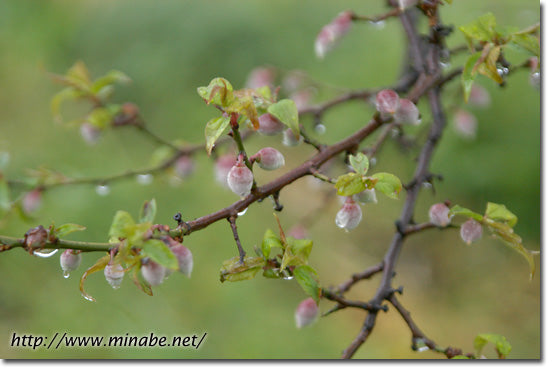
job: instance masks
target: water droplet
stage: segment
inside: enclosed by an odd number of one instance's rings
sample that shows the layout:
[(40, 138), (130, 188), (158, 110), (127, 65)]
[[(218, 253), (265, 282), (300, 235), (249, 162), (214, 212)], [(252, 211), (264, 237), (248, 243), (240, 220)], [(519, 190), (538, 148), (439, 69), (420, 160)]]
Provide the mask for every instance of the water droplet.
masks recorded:
[(147, 185), (151, 184), (153, 180), (153, 176), (150, 174), (139, 174), (141, 175), (137, 175), (136, 179), (139, 184), (143, 185)]
[(106, 196), (110, 193), (110, 189), (109, 186), (105, 185), (98, 185), (95, 190), (96, 192), (99, 196)]
[(70, 275), (70, 272), (68, 271), (64, 271), (63, 273), (63, 277), (66, 279), (68, 279)]
[(498, 68), (497, 71), (500, 76), (503, 76), (508, 74), (509, 73), (509, 69), (506, 67), (502, 67), (504, 68)]
[(377, 161), (378, 160), (374, 157), (373, 156), (370, 160), (370, 166), (372, 167), (376, 165)]
[(424, 347), (420, 347), (416, 350), (419, 352), (421, 352), (429, 350), (429, 347), (427, 346), (422, 346)]
[(32, 253), (36, 256), (43, 258), (48, 258), (56, 254), (58, 250), (59, 249), (44, 249), (40, 250), (36, 250)]
[(369, 21), (370, 24), (377, 29), (383, 29), (385, 26), (385, 21), (383, 20), (379, 20), (381, 21)]
[(439, 65), (441, 69), (448, 69), (450, 67), (450, 63), (442, 61), (439, 61)]
[(97, 301), (92, 297), (88, 295), (82, 294), (82, 297), (88, 301), (93, 302)]
[(120, 288), (120, 284), (118, 285), (111, 285), (114, 290), (115, 288), (115, 290)]
[(246, 213), (248, 209), (248, 207), (246, 208), (237, 214), (237, 216), (243, 216), (245, 213), (246, 215)]
[(432, 188), (432, 184), (429, 182), (426, 181), (422, 183), (423, 188), (430, 189)]
[(316, 125), (315, 125), (314, 129), (317, 134), (322, 135), (326, 133), (326, 126), (324, 124), (320, 123)]

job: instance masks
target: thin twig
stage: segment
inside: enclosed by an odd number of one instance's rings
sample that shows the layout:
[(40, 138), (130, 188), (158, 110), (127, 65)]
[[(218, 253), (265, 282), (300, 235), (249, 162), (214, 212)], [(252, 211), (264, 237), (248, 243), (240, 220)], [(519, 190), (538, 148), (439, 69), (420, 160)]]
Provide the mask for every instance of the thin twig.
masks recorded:
[(244, 258), (246, 254), (246, 253), (241, 244), (238, 233), (236, 223), (237, 216), (230, 216), (228, 219), (229, 222), (232, 230), (233, 236), (236, 242), (237, 247), (239, 252), (239, 262), (240, 264), (244, 264)]

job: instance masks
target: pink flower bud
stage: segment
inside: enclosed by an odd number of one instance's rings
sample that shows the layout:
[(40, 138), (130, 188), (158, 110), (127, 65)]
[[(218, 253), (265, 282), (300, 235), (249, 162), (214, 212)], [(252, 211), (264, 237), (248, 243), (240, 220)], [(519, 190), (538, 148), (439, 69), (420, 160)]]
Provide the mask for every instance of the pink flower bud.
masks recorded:
[(179, 271), (185, 275), (190, 278), (192, 272), (193, 266), (193, 256), (190, 250), (186, 247), (179, 243), (178, 243), (173, 246), (169, 247), (176, 257), (178, 261), (179, 267)]
[(361, 203), (377, 203), (377, 201), (375, 189), (371, 188), (373, 189), (367, 189), (355, 195), (354, 194), (355, 199)]
[(275, 135), (280, 133), (285, 129), (285, 125), (269, 113), (264, 113), (259, 118), (259, 127), (258, 132), (264, 135)]
[(29, 229), (25, 234), (24, 239), (24, 243), (27, 248), (35, 249), (44, 247), (48, 238), (48, 233), (42, 225)]
[(96, 127), (91, 124), (86, 122), (81, 125), (80, 130), (82, 137), (86, 143), (90, 145), (94, 145), (98, 140), (100, 136), (101, 133), (100, 129)]
[(117, 289), (119, 288), (122, 282), (125, 273), (123, 267), (119, 264), (111, 261), (104, 267), (104, 274), (107, 281), (111, 286), (112, 288)]
[(476, 117), (470, 113), (464, 110), (458, 109), (454, 116), (454, 127), (457, 133), (463, 137), (470, 139), (474, 138), (476, 135), (477, 127), (478, 123)]
[(339, 14), (333, 21), (322, 28), (317, 37), (315, 43), (315, 52), (317, 56), (322, 59), (348, 31), (352, 22), (352, 11), (346, 11)]
[(407, 99), (399, 99), (399, 106), (396, 112), (395, 111), (394, 119), (397, 124), (407, 124), (416, 125), (420, 124), (419, 111), (416, 105), (411, 101)]
[(468, 101), (469, 105), (477, 107), (485, 107), (489, 106), (491, 101), (490, 96), (487, 90), (483, 87), (479, 85), (474, 84), (471, 89), (471, 93)]
[(295, 314), (296, 327), (301, 328), (310, 325), (316, 321), (319, 315), (319, 309), (315, 301), (311, 298), (307, 298), (300, 303), (297, 308)]
[(308, 237), (308, 232), (306, 228), (302, 225), (298, 224), (291, 228), (289, 232), (288, 231), (288, 236), (290, 236), (296, 239), (304, 239)]
[(470, 245), (471, 243), (476, 241), (482, 237), (482, 227), (480, 223), (471, 218), (462, 224), (460, 230), (460, 234), (463, 241)]
[(348, 231), (356, 228), (359, 224), (362, 218), (362, 212), (360, 207), (351, 197), (347, 197), (342, 207), (337, 214), (335, 220), (336, 225), (340, 228), (344, 229)]
[(160, 264), (157, 263), (151, 260), (148, 261), (148, 262), (142, 265), (141, 270), (142, 275), (145, 281), (152, 286), (157, 286), (163, 283), (166, 275), (166, 268)]
[(252, 70), (249, 75), (246, 84), (246, 88), (256, 89), (261, 87), (268, 86), (272, 88), (274, 84), (275, 73), (273, 68), (263, 67), (259, 67)]
[(77, 269), (80, 265), (81, 261), (81, 254), (79, 251), (67, 249), (60, 255), (60, 264), (65, 276), (70, 272)]
[(387, 119), (393, 116), (397, 111), (400, 105), (400, 100), (398, 94), (392, 90), (387, 89), (379, 92), (376, 96), (376, 107), (381, 115), (382, 119)]
[(447, 205), (443, 203), (438, 203), (431, 206), (429, 210), (429, 214), (430, 222), (435, 225), (440, 227), (444, 227), (450, 224), (451, 220), (449, 216), (449, 209)]
[(222, 156), (218, 158), (215, 164), (215, 177), (217, 182), (227, 187), (227, 177), (229, 172), (236, 162), (236, 156), (229, 154)]
[(283, 137), (282, 141), (283, 145), (288, 146), (295, 146), (299, 145), (302, 141), (302, 139), (301, 134), (299, 140), (296, 138), (292, 130), (288, 129), (283, 132)]
[(301, 110), (306, 108), (309, 107), (311, 99), (313, 95), (313, 90), (308, 88), (308, 89), (301, 90), (294, 93), (290, 95), (290, 99), (293, 100), (298, 110)]
[(28, 214), (35, 212), (36, 210), (40, 208), (42, 201), (42, 193), (40, 190), (36, 189), (25, 194), (25, 195), (22, 200), (22, 208), (25, 213)]
[(174, 166), (174, 170), (176, 175), (181, 178), (185, 178), (189, 176), (194, 172), (195, 168), (195, 164), (191, 157), (187, 155), (182, 155), (175, 161)]
[(254, 156), (255, 160), (259, 166), (263, 169), (268, 170), (275, 170), (285, 165), (285, 160), (281, 152), (273, 148), (269, 147), (265, 147), (257, 152)]
[(237, 162), (230, 170), (227, 177), (227, 182), (231, 190), (238, 195), (242, 197), (246, 196), (250, 193), (253, 183), (253, 174), (249, 168), (245, 164), (241, 156), (240, 155)]

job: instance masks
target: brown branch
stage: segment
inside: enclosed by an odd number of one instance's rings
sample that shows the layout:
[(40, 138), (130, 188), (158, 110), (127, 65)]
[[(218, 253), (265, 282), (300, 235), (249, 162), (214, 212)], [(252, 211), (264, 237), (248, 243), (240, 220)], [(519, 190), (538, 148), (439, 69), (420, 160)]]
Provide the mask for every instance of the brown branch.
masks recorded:
[(348, 291), (358, 282), (372, 277), (376, 274), (382, 271), (384, 266), (383, 261), (377, 264), (368, 268), (360, 273), (353, 274), (349, 280), (340, 284), (336, 290), (341, 294), (342, 294)]

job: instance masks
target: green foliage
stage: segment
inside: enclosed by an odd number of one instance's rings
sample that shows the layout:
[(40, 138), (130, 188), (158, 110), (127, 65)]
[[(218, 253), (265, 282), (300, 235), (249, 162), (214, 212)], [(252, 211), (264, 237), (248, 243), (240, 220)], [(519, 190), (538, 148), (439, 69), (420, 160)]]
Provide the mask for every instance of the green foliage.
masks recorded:
[(367, 157), (367, 156), (362, 153), (358, 153), (357, 155), (350, 155), (349, 157), (349, 161), (352, 167), (355, 171), (357, 173), (361, 175), (366, 175), (369, 168), (369, 161)]
[(318, 305), (321, 297), (321, 289), (318, 282), (317, 277), (317, 272), (311, 267), (307, 265), (303, 265), (295, 268), (293, 272), (294, 277), (305, 293), (314, 299)]
[(337, 189), (337, 194), (341, 196), (351, 196), (355, 194), (359, 193), (366, 189), (366, 185), (363, 176), (356, 173), (352, 172), (339, 176), (335, 184), (335, 188)]
[(282, 242), (278, 236), (271, 230), (267, 229), (264, 236), (263, 240), (261, 244), (261, 250), (264, 258), (268, 260), (270, 253), (273, 248), (277, 248), (283, 250), (284, 248)]
[(153, 223), (155, 219), (155, 217), (157, 210), (157, 205), (155, 199), (152, 198), (150, 201), (145, 201), (140, 211), (139, 221), (142, 223), (146, 222)]
[(177, 259), (173, 253), (168, 246), (164, 244), (161, 240), (154, 239), (150, 239), (142, 243), (141, 248), (144, 254), (155, 262), (169, 269), (173, 269), (174, 270), (178, 269), (178, 263)]
[(398, 199), (398, 195), (402, 189), (402, 185), (400, 179), (391, 173), (387, 173), (381, 172), (382, 173), (377, 173), (369, 177), (374, 184), (374, 189), (383, 193), (387, 196), (393, 199)]
[[(338, 177), (335, 186), (338, 195), (343, 196), (351, 196), (359, 193), (367, 189), (375, 188), (377, 190), (383, 193), (390, 198), (394, 199), (398, 199), (398, 195), (402, 189), (402, 185), (400, 179), (391, 173), (380, 172), (368, 177), (362, 174), (351, 172)], [(357, 159), (359, 160), (354, 159), (356, 167), (353, 169), (357, 169), (364, 173), (368, 171), (369, 164), (364, 164), (364, 159)]]
[(510, 353), (512, 348), (511, 345), (504, 336), (496, 334), (479, 334), (474, 340), (474, 347), (477, 353), (477, 356), (480, 356), (482, 349), (487, 345), (485, 344), (490, 343), (494, 345), (500, 359), (504, 359)]
[(64, 237), (66, 235), (74, 232), (87, 230), (86, 229), (86, 227), (81, 225), (71, 223), (67, 223), (60, 226), (54, 229), (53, 235), (58, 238)]
[(225, 133), (230, 124), (230, 116), (220, 116), (212, 119), (207, 123), (205, 128), (206, 148), (208, 155), (210, 155), (216, 141), (221, 135)]
[(245, 257), (242, 265), (240, 261), (238, 256), (225, 261), (224, 261), (220, 270), (220, 282), (228, 281), (233, 282), (253, 279), (256, 275), (265, 265), (265, 260), (261, 257)]
[(199, 87), (197, 90), (198, 94), (205, 100), (206, 104), (214, 104), (223, 107), (227, 107), (232, 103), (234, 99), (233, 94), (233, 88), (230, 82), (224, 78), (219, 77), (213, 79), (208, 86), (204, 87)]
[(268, 112), (275, 117), (281, 122), (291, 129), (296, 139), (299, 139), (300, 134), (299, 125), (299, 117), (297, 108), (293, 100), (288, 99), (284, 99), (273, 104), (268, 107)]

